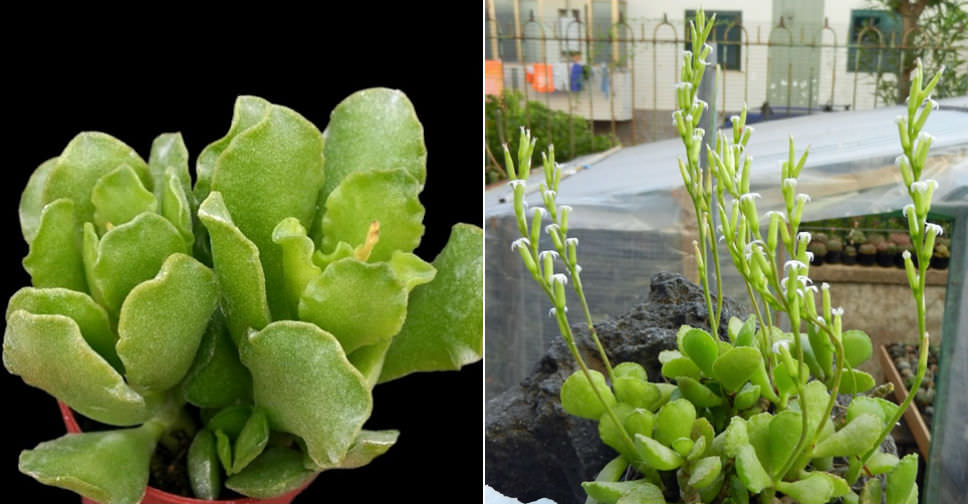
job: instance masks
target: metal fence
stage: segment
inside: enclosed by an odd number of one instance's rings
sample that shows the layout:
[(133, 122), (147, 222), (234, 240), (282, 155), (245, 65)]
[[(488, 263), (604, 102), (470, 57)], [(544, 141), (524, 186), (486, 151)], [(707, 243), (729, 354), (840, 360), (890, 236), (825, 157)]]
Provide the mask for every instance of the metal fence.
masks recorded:
[[(689, 36), (685, 20), (671, 21), (667, 18), (629, 23), (620, 17), (607, 34), (595, 34), (583, 21), (541, 23), (532, 15), (516, 30), (487, 18), (485, 38), (485, 91), (493, 94), (496, 105), (506, 112), (501, 90), (515, 90), (525, 101), (536, 101), (587, 123), (595, 132), (608, 134), (613, 144), (631, 145), (675, 136), (670, 117), (681, 63)], [(826, 18), (821, 26), (790, 25), (782, 16), (775, 26), (745, 26), (736, 22), (725, 23), (710, 36), (721, 54), (719, 61), (725, 68), (716, 75), (718, 124), (748, 103), (752, 121), (829, 111), (879, 107), (896, 103), (897, 92), (892, 90), (915, 55), (938, 50), (956, 51), (961, 61), (968, 61), (968, 47), (940, 47), (918, 44), (917, 30), (883, 32), (870, 18), (865, 25), (832, 26)], [(580, 90), (550, 72), (555, 69), (570, 68), (576, 63), (583, 66)], [(574, 153), (574, 128), (557, 134), (572, 138), (551, 138), (563, 154)], [(526, 126), (552, 137), (551, 117), (542, 125), (531, 119), (528, 107), (524, 108)], [(501, 143), (507, 141), (508, 130), (499, 126), (497, 130)]]

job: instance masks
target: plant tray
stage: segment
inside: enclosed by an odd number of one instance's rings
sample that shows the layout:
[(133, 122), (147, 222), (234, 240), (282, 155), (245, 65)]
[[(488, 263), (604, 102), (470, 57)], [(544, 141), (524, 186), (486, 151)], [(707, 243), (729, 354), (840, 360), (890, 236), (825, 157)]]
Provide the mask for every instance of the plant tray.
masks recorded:
[[(924, 459), (928, 458), (931, 440), (931, 434), (916, 404), (912, 404), (904, 413), (904, 418), (916, 441), (920, 453)], [(878, 345), (878, 354), (881, 361), (881, 367), (887, 380), (893, 384), (895, 398), (899, 404), (904, 401), (907, 396), (907, 392), (900, 374), (894, 364), (893, 360), (884, 345)]]

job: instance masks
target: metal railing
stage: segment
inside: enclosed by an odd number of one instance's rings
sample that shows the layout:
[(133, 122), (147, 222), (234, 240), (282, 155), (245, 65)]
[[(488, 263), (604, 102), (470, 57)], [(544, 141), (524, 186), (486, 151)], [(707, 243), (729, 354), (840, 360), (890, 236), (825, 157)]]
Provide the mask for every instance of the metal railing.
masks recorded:
[[(501, 63), (499, 79), (505, 90), (517, 90), (525, 101), (536, 101), (585, 122), (595, 131), (609, 134), (613, 144), (636, 144), (675, 136), (668, 113), (672, 111), (673, 86), (679, 79), (679, 66), (688, 36), (685, 22), (672, 23), (668, 17), (631, 24), (620, 16), (606, 35), (594, 35), (588, 24), (576, 19), (563, 28), (560, 22), (547, 25), (536, 20), (532, 13), (515, 36), (513, 27), (498, 27), (485, 33), (485, 46), (501, 52), (502, 41), (514, 40), (517, 54), (496, 56)], [(723, 52), (736, 46), (741, 54), (739, 68), (720, 71), (717, 84), (719, 123), (747, 103), (754, 120), (837, 110), (852, 110), (891, 105), (898, 99), (885, 103), (885, 83), (907, 75), (905, 66), (913, 66), (913, 55), (940, 47), (917, 44), (917, 28), (901, 33), (883, 33), (871, 22), (859, 29), (843, 26), (839, 34), (825, 17), (823, 25), (809, 29), (805, 26), (789, 27), (782, 16), (776, 25), (748, 27), (735, 23), (728, 23), (717, 41)], [(582, 65), (589, 65), (612, 83), (609, 89), (601, 92), (588, 81), (581, 91), (539, 92), (520, 75), (535, 65), (567, 64), (573, 60), (577, 41)], [(575, 154), (574, 127), (568, 127), (568, 138), (552, 138), (551, 117), (543, 124), (536, 124), (525, 106), (525, 126), (547, 135), (563, 153)], [(958, 51), (968, 61), (968, 46), (941, 48)], [(509, 141), (507, 129), (497, 128), (501, 143)], [(606, 63), (591, 63), (601, 59), (601, 47), (608, 47)], [(797, 58), (793, 54), (809, 54), (808, 62)], [(501, 96), (497, 96), (497, 105), (503, 108)]]

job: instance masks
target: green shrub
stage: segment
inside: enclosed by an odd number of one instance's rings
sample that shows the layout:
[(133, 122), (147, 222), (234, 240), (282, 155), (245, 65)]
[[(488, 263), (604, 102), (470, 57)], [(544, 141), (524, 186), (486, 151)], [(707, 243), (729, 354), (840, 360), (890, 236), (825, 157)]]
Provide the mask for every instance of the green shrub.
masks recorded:
[[(557, 143), (556, 156), (562, 162), (581, 155), (606, 150), (613, 144), (608, 135), (596, 135), (585, 118), (550, 109), (545, 105), (536, 101), (527, 101), (520, 91), (505, 91), (500, 97), (487, 95), (485, 105), (485, 133), (487, 146), (493, 158), (485, 154), (485, 182), (489, 183), (507, 178), (507, 168), (504, 163), (502, 143), (508, 142), (511, 152), (518, 152), (519, 130), (523, 127), (531, 130), (533, 138), (537, 139), (535, 152), (545, 152), (550, 144)], [(500, 171), (494, 168), (495, 160), (500, 166)], [(572, 151), (571, 135), (574, 135), (574, 146)]]

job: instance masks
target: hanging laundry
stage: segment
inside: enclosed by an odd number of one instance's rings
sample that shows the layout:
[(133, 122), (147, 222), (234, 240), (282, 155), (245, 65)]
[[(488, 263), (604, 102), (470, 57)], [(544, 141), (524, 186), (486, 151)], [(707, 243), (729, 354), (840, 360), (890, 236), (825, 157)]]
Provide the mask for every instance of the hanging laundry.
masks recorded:
[(485, 60), (485, 94), (492, 95), (500, 95), (503, 90), (503, 65), (501, 61), (497, 60)]
[(568, 90), (570, 85), (569, 80), (569, 63), (555, 63), (552, 70), (553, 74), (553, 80), (555, 89), (564, 91)]
[(553, 80), (551, 64), (535, 63), (527, 66), (526, 71), (531, 69), (531, 72), (526, 74), (526, 81), (530, 83), (533, 89), (538, 92), (545, 93), (549, 93), (555, 91), (555, 85)]
[(601, 85), (601, 90), (606, 97), (610, 96), (609, 95), (609, 70), (607, 64), (603, 63), (601, 67), (602, 76)]
[(570, 90), (573, 92), (580, 92), (582, 89), (582, 85), (584, 78), (584, 70), (583, 66), (579, 63), (573, 63), (571, 67), (570, 78)]

